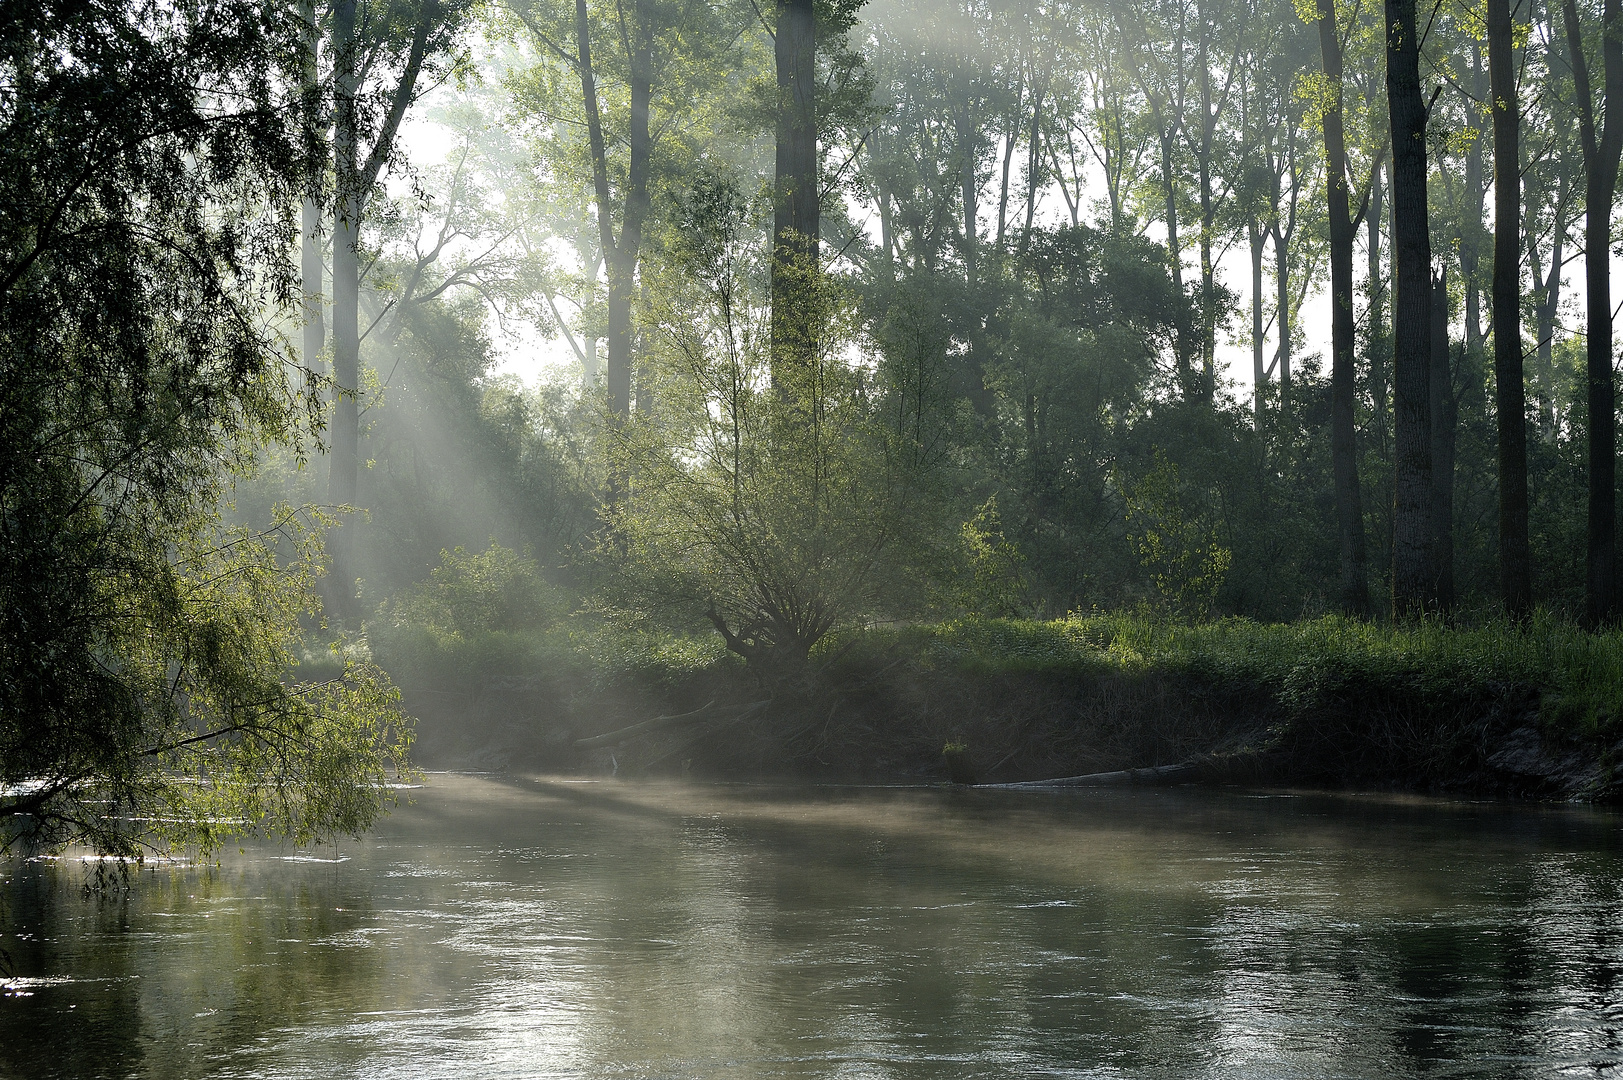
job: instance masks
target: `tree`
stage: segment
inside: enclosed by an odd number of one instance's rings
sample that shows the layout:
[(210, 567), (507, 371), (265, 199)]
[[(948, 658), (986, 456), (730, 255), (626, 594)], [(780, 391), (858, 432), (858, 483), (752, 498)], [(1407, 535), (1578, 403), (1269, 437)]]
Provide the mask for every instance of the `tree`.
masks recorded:
[(1432, 306), (1431, 251), (1427, 196), (1427, 105), (1423, 99), (1419, 74), (1419, 45), (1414, 0), (1386, 0), (1386, 79), (1392, 143), (1391, 171), (1395, 290), (1393, 379), (1396, 447), (1394, 493), (1393, 617), (1409, 617), (1434, 608), (1436, 602), (1437, 568), (1433, 538), (1433, 481), (1429, 375), (1432, 355)]
[(1350, 614), (1368, 615), (1369, 606), (1361, 495), (1357, 466), (1355, 419), (1355, 326), (1353, 306), (1353, 245), (1357, 226), (1350, 214), (1342, 101), (1342, 46), (1336, 24), (1334, 0), (1317, 0), (1317, 22), (1330, 98), (1322, 118), (1326, 151), (1332, 306), (1332, 443), (1337, 525), (1342, 571), (1341, 604)]
[(776, 254), (775, 236), (760, 237), (748, 227), (755, 211), (730, 176), (701, 177), (682, 203), (680, 225), (659, 273), (656, 347), (668, 401), (655, 420), (636, 429), (636, 472), (622, 519), (626, 552), (612, 605), (619, 609), (703, 612), (731, 649), (768, 683), (802, 678), (810, 651), (830, 630), (865, 610), (885, 582), (878, 570), (910, 517), (904, 473), (895, 466), (903, 459), (875, 421), (882, 403), (866, 391), (860, 370), (846, 363), (849, 311), (826, 274), (791, 283), (790, 297), (818, 306), (789, 313), (818, 346), (805, 363), (774, 366), (771, 329), (784, 293), (762, 297), (759, 286)]
[(807, 337), (809, 328), (793, 316), (806, 310), (804, 299), (796, 294), (797, 286), (809, 281), (817, 268), (822, 196), (818, 164), (818, 141), (816, 107), (816, 19), (813, 0), (778, 0), (774, 47), (776, 85), (775, 170), (773, 190), (772, 329), (773, 379), (779, 383), (788, 377), (782, 370), (786, 365), (809, 363), (817, 345)]
[[(331, 432), (329, 500), (344, 507), (356, 503), (359, 463), (360, 324), (359, 315), (363, 226), (369, 201), (381, 175), (395, 153), (395, 137), (406, 112), (422, 93), (418, 80), (433, 59), (446, 53), (460, 28), (463, 6), (454, 0), (335, 0), (332, 18), (334, 198), (334, 235), (332, 251), (333, 413)], [(340, 618), (354, 615), (355, 583), (351, 554), (352, 534), (340, 526), (330, 539), (333, 564), (332, 598)], [(388, 73), (371, 86), (364, 85), (367, 74)], [(362, 144), (372, 135), (370, 149)]]
[(209, 845), (234, 832), (262, 830), (303, 840), (364, 829), (388, 802), (383, 780), (411, 741), (386, 678), (364, 663), (339, 663), (330, 677), (297, 682), (299, 634), (319, 551), (291, 511), (262, 533), (222, 525), (219, 505), (267, 439), (303, 448), (300, 430), (319, 419), (266, 320), (299, 313), (304, 297), (291, 253), (311, 169), (297, 103), (283, 99), (309, 25), (294, 13), (245, 1), (212, 6), (90, 5), (48, 0), (10, 10), (0, 25), (0, 69), (15, 75), (0, 104), (0, 375), (0, 797), (0, 842), (86, 843), (120, 856), (171, 843)]
[[(569, 204), (584, 192), (596, 253), (582, 269), (593, 280), (603, 268), (603, 337), (607, 340), (604, 385), (609, 457), (622, 459), (633, 405), (642, 412), (651, 405), (651, 385), (634, 384), (641, 331), (638, 320), (640, 274), (649, 237), (664, 225), (656, 209), (663, 198), (682, 189), (690, 172), (712, 144), (719, 113), (730, 105), (743, 114), (741, 89), (722, 75), (747, 55), (740, 41), (747, 27), (743, 13), (687, 0), (676, 5), (639, 0), (622, 5), (510, 0), (506, 6), (533, 50), (527, 69), (510, 74), (519, 125), (533, 152), (537, 182), (554, 202)], [(627, 469), (617, 463), (608, 472), (606, 500), (612, 511), (624, 498)]]
[(1498, 427), (1499, 517), (1502, 595), (1511, 618), (1525, 619), (1531, 611), (1532, 589), (1528, 533), (1526, 428), (1520, 284), (1520, 121), (1510, 0), (1488, 0), (1487, 19), (1489, 73), (1494, 142), (1495, 225), (1492, 291), (1492, 324), (1494, 341), (1495, 405)]
[(1595, 104), (1575, 0), (1564, 0), (1563, 11), (1577, 103), (1585, 182), (1586, 362), (1588, 453), (1588, 499), (1586, 621), (1593, 626), (1610, 621), (1616, 613), (1616, 460), (1615, 399), (1612, 370), (1612, 311), (1610, 281), (1611, 218), (1623, 145), (1623, 26), (1619, 26), (1619, 0), (1604, 0), (1601, 23), (1604, 122), (1597, 133)]

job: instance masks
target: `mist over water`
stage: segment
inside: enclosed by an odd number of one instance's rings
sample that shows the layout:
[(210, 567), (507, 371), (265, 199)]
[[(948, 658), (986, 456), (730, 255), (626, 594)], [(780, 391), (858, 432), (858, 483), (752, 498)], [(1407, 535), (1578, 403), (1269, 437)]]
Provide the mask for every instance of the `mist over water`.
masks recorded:
[(786, 789), (520, 780), (438, 774), (372, 838), (306, 854), (265, 845), (225, 856), (218, 866), (140, 871), (126, 891), (83, 892), (94, 875), (67, 861), (19, 866), (4, 885), (16, 974), (0, 999), (0, 1075), (22, 1077), (524, 1077), (1505, 1076), (1606, 1075), (1623, 1062), (1618, 820), (1611, 812), (1189, 790), (1045, 794), (929, 789)]

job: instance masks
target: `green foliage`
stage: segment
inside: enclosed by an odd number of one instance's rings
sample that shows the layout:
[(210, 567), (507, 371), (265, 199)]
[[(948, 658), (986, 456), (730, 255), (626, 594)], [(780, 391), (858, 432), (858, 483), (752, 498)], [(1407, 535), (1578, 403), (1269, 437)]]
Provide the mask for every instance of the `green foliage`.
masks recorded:
[(960, 538), (962, 553), (968, 565), (968, 577), (962, 592), (961, 601), (966, 610), (985, 616), (1005, 617), (1017, 614), (1022, 606), (1027, 588), (1020, 569), (1025, 560), (1018, 547), (1005, 535), (995, 496), (991, 496), (961, 527)]
[(566, 610), (559, 596), (542, 580), (537, 563), (493, 542), (486, 551), (470, 556), (463, 547), (441, 552), (441, 563), (429, 574), (429, 579), (410, 588), (401, 596), (384, 604), (379, 614), (396, 626), (415, 626), (438, 633), (467, 638), (483, 633), (504, 632), (540, 627), (556, 621)]
[(856, 668), (880, 665), (886, 657), (907, 656), (920, 665), (982, 675), (1129, 675), (1192, 679), (1219, 692), (1253, 692), (1290, 716), (1313, 717), (1399, 702), (1426, 713), (1497, 700), (1520, 689), (1537, 697), (1539, 720), (1551, 734), (1600, 740), (1614, 738), (1623, 727), (1623, 632), (1590, 635), (1558, 616), (1541, 611), (1526, 628), (1498, 621), (1472, 628), (1449, 627), (1435, 621), (1391, 628), (1332, 615), (1293, 624), (1265, 624), (1235, 617), (1195, 624), (1140, 614), (1089, 614), (1048, 621), (972, 619), (858, 631), (826, 641), (816, 655)]
[(213, 846), (232, 833), (260, 831), (304, 841), (364, 829), (391, 800), (383, 780), (401, 767), (412, 737), (386, 676), (363, 661), (346, 662), (335, 678), (298, 682), (296, 658), (320, 546), (301, 515), (277, 510), (263, 531), (224, 525), (219, 515), (232, 478), (248, 471), (267, 442), (302, 451), (301, 428), (316, 407), (267, 324), (296, 294), (288, 252), (293, 212), (310, 174), (298, 109), (282, 96), (301, 31), (294, 8), (233, 1), (220, 5), (87, 5), (49, 1), (12, 7), (0, 24), (0, 69), (9, 73), (0, 108), (0, 420), (0, 845), (86, 843), (120, 856), (171, 845)]
[(1215, 520), (1203, 507), (1189, 507), (1190, 495), (1180, 483), (1177, 467), (1157, 452), (1155, 467), (1127, 491), (1125, 518), (1130, 540), (1162, 603), (1179, 613), (1199, 618), (1210, 612), (1232, 562), (1232, 553), (1219, 542)]

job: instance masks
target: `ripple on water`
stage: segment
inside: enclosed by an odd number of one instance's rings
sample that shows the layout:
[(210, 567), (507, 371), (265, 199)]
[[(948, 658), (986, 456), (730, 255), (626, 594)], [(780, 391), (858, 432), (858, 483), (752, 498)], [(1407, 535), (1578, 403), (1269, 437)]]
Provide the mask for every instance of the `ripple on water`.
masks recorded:
[(9, 873), (0, 905), (17, 932), (1, 940), (17, 976), (1, 983), (0, 1047), (27, 1077), (707, 1077), (883, 1077), (887, 1080), (986, 1077), (1542, 1077), (1623, 1069), (1623, 870), (1616, 853), (1617, 817), (1589, 811), (1529, 811), (1172, 791), (966, 798), (922, 789), (803, 791), (616, 783), (556, 784), (437, 774), (373, 839), (321, 852), (256, 849), (85, 897), (83, 868), (58, 860)]

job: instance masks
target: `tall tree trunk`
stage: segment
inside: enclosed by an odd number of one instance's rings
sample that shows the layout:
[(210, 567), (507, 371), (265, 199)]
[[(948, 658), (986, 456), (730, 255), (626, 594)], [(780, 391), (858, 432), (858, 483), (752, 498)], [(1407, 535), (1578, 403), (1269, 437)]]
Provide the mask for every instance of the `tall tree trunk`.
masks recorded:
[(1532, 603), (1529, 543), (1525, 402), (1520, 315), (1520, 186), (1519, 119), (1510, 0), (1487, 0), (1488, 57), (1494, 143), (1495, 228), (1492, 291), (1492, 319), (1498, 436), (1499, 520), (1502, 595), (1508, 613), (1517, 621), (1527, 617)]
[(1381, 253), (1384, 218), (1384, 185), (1380, 165), (1371, 176), (1371, 189), (1366, 221), (1367, 273), (1369, 296), (1367, 343), (1369, 371), (1368, 376), (1372, 402), (1372, 424), (1376, 431), (1378, 446), (1386, 447), (1389, 401), (1389, 383), (1388, 340), (1385, 318), (1386, 287), (1381, 262)]
[[(1185, 296), (1177, 201), (1177, 191), (1174, 155), (1176, 132), (1163, 118), (1160, 140), (1162, 179), (1165, 193), (1165, 217), (1169, 265), (1176, 293), (1180, 300)], [(1192, 329), (1188, 324), (1185, 305), (1180, 304), (1174, 327), (1174, 359), (1181, 392), (1186, 401), (1198, 398), (1191, 361)]]
[(1009, 119), (1009, 128), (1005, 135), (1005, 145), (1002, 157), (995, 248), (999, 255), (1003, 254), (1006, 236), (1007, 214), (1010, 189), (1012, 158), (1017, 145), (1021, 123), (1021, 107), (1024, 97), (1024, 65), (1016, 89), (1016, 106), (1013, 114)]
[(1370, 612), (1361, 492), (1357, 464), (1355, 421), (1355, 325), (1353, 303), (1353, 267), (1355, 228), (1350, 215), (1342, 105), (1342, 53), (1334, 16), (1334, 0), (1318, 0), (1318, 24), (1324, 71), (1332, 86), (1333, 99), (1323, 118), (1326, 155), (1332, 306), (1332, 457), (1341, 572), (1341, 606), (1347, 613), (1366, 617)]
[(817, 133), (815, 111), (815, 17), (813, 0), (778, 0), (775, 45), (776, 84), (778, 97), (774, 197), (774, 247), (772, 267), (772, 358), (774, 382), (782, 386), (780, 372), (784, 364), (808, 364), (816, 348), (809, 290), (817, 266), (820, 217)]
[(1252, 291), (1252, 342), (1254, 377), (1254, 427), (1259, 436), (1265, 429), (1265, 394), (1268, 375), (1264, 356), (1265, 344), (1263, 288), (1264, 284), (1263, 261), (1266, 232), (1254, 215), (1249, 223)]
[[(309, 182), (310, 189), (301, 204), (302, 360), (307, 369), (314, 370), (325, 349), (325, 318), (323, 294), (324, 261), (321, 238), (324, 214), (320, 196), (321, 176), (317, 170)], [(300, 13), (305, 25), (301, 71), (301, 88), (312, 166), (327, 156), (319, 124), (320, 89), (319, 82), (319, 26), (313, 0), (301, 0)]]
[[(978, 133), (973, 118), (967, 106), (958, 110), (954, 118), (954, 124), (959, 160), (959, 183), (962, 212), (963, 252), (967, 285), (973, 294), (977, 287), (979, 266), (978, 203), (979, 188), (976, 171)], [(970, 330), (966, 361), (966, 378), (971, 404), (982, 419), (989, 421), (996, 416), (995, 394), (987, 387), (985, 378), (983, 336), (978, 322)]]
[[(1480, 268), (1482, 257), (1482, 222), (1485, 209), (1486, 188), (1483, 182), (1485, 140), (1478, 109), (1469, 108), (1471, 138), (1463, 160), (1464, 169), (1465, 221), (1459, 237), (1459, 255), (1464, 301), (1464, 344), (1469, 354), (1477, 358), (1484, 344), (1481, 309)], [(1473, 42), (1468, 45), (1471, 55), (1472, 95), (1477, 103), (1487, 98), (1489, 91), (1487, 73), (1483, 68), (1480, 48)]]
[(1275, 363), (1278, 371), (1281, 415), (1288, 415), (1291, 411), (1291, 371), (1293, 327), (1289, 264), (1291, 230), (1283, 229), (1276, 214), (1273, 230), (1275, 265), (1275, 283), (1278, 335)]
[[(358, 481), (358, 349), (359, 238), (362, 207), (357, 142), (358, 40), (356, 32), (357, 0), (337, 0), (333, 21), (333, 48), (335, 108), (334, 143), (335, 195), (332, 285), (334, 412), (331, 433), (328, 499), (332, 504), (349, 506), (356, 502)], [(331, 596), (338, 618), (349, 618), (354, 613), (355, 583), (353, 524), (341, 521), (329, 535), (328, 545), (332, 563)]]
[(1439, 612), (1449, 612), (1454, 601), (1453, 560), (1453, 499), (1457, 400), (1454, 393), (1448, 331), (1449, 305), (1446, 271), (1432, 282), (1429, 399), (1432, 424), (1431, 443), (1433, 497), (1432, 512), (1432, 539), (1436, 569), (1436, 602)]
[(1421, 91), (1415, 0), (1386, 0), (1386, 80), (1393, 151), (1391, 169), (1395, 285), (1393, 383), (1395, 406), (1394, 543), (1392, 593), (1394, 618), (1411, 618), (1436, 607), (1437, 568), (1434, 551), (1433, 490), (1430, 399), (1432, 279), (1427, 193), (1427, 107)]
[[(1537, 384), (1540, 438), (1552, 442), (1556, 436), (1555, 413), (1553, 343), (1556, 317), (1559, 311), (1567, 223), (1568, 183), (1564, 170), (1560, 176), (1552, 214), (1550, 264), (1544, 272), (1533, 228), (1527, 230), (1528, 255), (1535, 286), (1535, 332), (1537, 336), (1535, 370)], [(1534, 221), (1530, 206), (1529, 222)]]
[(1032, 113), (1028, 152), (1026, 204), (1021, 242), (1022, 252), (1028, 247), (1033, 228), (1036, 196), (1041, 183), (1042, 164), (1041, 145), (1041, 119), (1046, 87), (1034, 77)]
[[(625, 205), (618, 240), (614, 233), (612, 200), (609, 188), (606, 145), (597, 93), (588, 14), (585, 0), (576, 0), (575, 24), (578, 64), (593, 172), (599, 234), (607, 278), (605, 384), (606, 407), (613, 423), (624, 423), (631, 411), (633, 333), (632, 316), (643, 221), (648, 207), (647, 182), (650, 155), (649, 112), (651, 93), (651, 62), (648, 32), (640, 3), (636, 6), (633, 37), (628, 38), (630, 79), (629, 154)], [(624, 479), (617, 474), (610, 479), (609, 501), (614, 504), (619, 499)]]
[[(335, 92), (334, 145), (335, 199), (332, 287), (334, 414), (331, 428), (329, 498), (334, 504), (354, 505), (358, 498), (359, 281), (361, 229), (367, 200), (389, 156), (398, 127), (415, 94), (417, 78), (426, 55), (429, 32), (439, 11), (425, 4), (413, 29), (408, 55), (382, 115), (372, 149), (362, 160), (358, 129), (359, 55), (362, 43), (357, 26), (357, 0), (339, 0), (334, 9), (332, 36)], [(354, 525), (341, 523), (329, 538), (333, 582), (330, 592), (339, 616), (346, 619), (355, 613)]]
[(1586, 624), (1594, 627), (1612, 620), (1616, 612), (1615, 579), (1615, 403), (1612, 373), (1612, 309), (1609, 271), (1610, 223), (1623, 140), (1623, 27), (1618, 26), (1619, 0), (1604, 0), (1601, 31), (1605, 112), (1604, 129), (1597, 140), (1593, 100), (1575, 0), (1564, 0), (1563, 9), (1577, 101), (1585, 172), (1586, 225), (1585, 240), (1587, 327), (1586, 354), (1589, 484), (1587, 542)]

